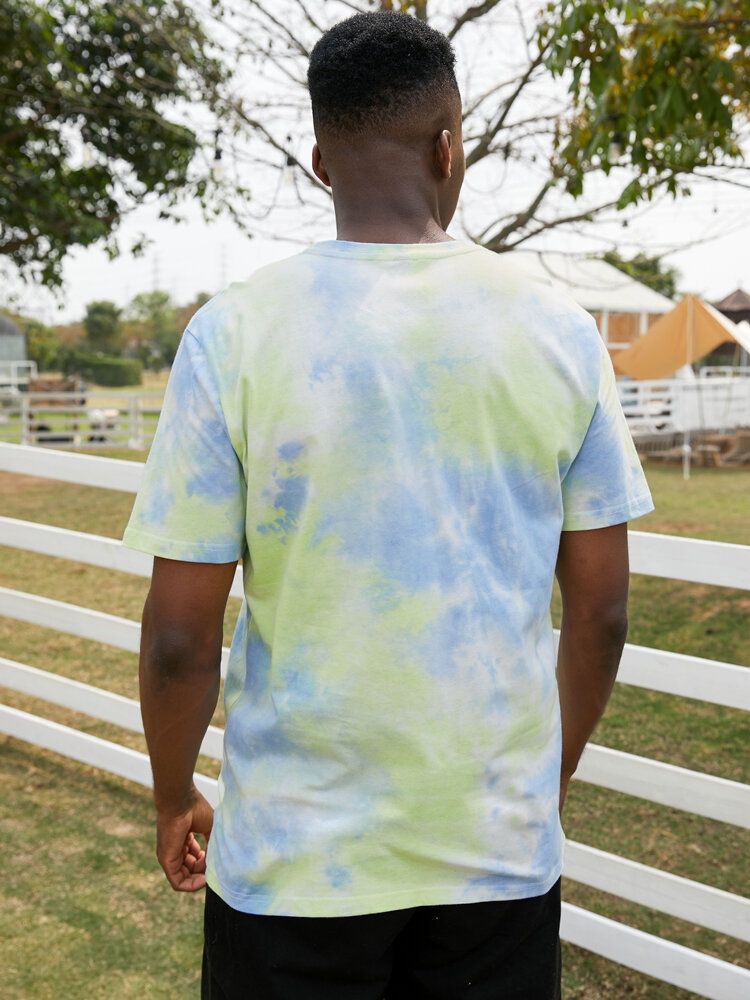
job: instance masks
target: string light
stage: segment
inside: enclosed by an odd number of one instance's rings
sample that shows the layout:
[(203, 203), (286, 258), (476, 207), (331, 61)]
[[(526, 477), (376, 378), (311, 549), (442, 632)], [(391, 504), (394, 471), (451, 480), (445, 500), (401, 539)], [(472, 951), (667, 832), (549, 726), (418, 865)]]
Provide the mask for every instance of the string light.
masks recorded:
[(221, 129), (217, 128), (215, 132), (215, 149), (212, 167), (212, 175), (215, 181), (220, 182), (224, 176), (224, 167), (222, 159), (223, 152), (220, 144), (221, 136)]
[(612, 136), (608, 149), (608, 158), (610, 162), (615, 162), (619, 160), (622, 154), (622, 136), (619, 131), (615, 131)]
[[(294, 159), (290, 152), (286, 152), (285, 161), (282, 172), (282, 185), (286, 188), (294, 188), (295, 184), (294, 171), (296, 164)], [(292, 138), (290, 134), (286, 136), (287, 147), (291, 144)]]

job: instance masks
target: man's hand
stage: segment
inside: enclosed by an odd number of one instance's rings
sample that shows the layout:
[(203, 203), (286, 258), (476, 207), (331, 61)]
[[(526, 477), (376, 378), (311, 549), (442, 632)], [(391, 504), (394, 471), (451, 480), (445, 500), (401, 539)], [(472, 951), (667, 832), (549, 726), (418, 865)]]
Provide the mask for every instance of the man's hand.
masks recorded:
[(157, 857), (172, 887), (177, 891), (197, 891), (205, 886), (205, 853), (195, 836), (202, 834), (208, 843), (214, 810), (194, 786), (194, 771), (204, 736), (215, 709), (219, 690), (224, 613), (237, 562), (219, 564), (197, 563), (155, 557), (150, 590), (143, 610), (139, 672), (142, 715), (153, 775), (157, 822)]
[(193, 789), (189, 809), (180, 813), (157, 811), (157, 859), (174, 891), (193, 892), (205, 887), (206, 855), (195, 835), (200, 833), (205, 839), (207, 848), (213, 821), (213, 809), (198, 789)]

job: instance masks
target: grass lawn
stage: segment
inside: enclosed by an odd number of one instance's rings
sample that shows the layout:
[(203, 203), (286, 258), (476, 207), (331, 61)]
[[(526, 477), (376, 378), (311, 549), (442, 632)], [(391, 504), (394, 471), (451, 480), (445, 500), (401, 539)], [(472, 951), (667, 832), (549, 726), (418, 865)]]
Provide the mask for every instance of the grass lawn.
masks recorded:
[[(0, 827), (8, 859), (2, 892), (0, 935), (3, 941), (4, 997), (32, 998), (190, 997), (198, 994), (201, 942), (202, 898), (173, 894), (160, 875), (153, 853), (150, 798), (147, 790), (0, 736), (0, 796), (14, 807), (3, 811)], [(747, 831), (573, 781), (567, 799), (563, 825), (569, 838), (733, 892), (750, 895), (747, 865), (750, 843)], [(745, 713), (618, 684), (593, 740), (597, 743), (748, 783), (750, 720)], [(635, 576), (631, 584), (629, 641), (750, 666), (750, 593)], [(631, 528), (750, 544), (750, 470), (695, 469), (686, 483), (678, 467), (646, 466), (657, 510), (633, 523)], [(6, 548), (1, 550), (2, 584), (135, 619), (139, 617), (148, 581)], [(137, 697), (136, 656), (48, 630), (0, 618), (0, 641), (5, 656), (130, 696)], [(129, 495), (0, 473), (0, 506), (4, 514), (119, 538), (133, 502)], [(750, 965), (747, 945), (563, 879), (563, 899), (737, 964)], [(667, 1000), (692, 996), (565, 943), (563, 996), (568, 1000)], [(143, 738), (12, 692), (3, 692), (6, 703), (144, 750)], [(228, 645), (239, 602), (231, 600), (224, 626)], [(215, 776), (218, 765), (202, 759), (200, 769)], [(559, 594), (555, 591), (552, 613), (559, 624)], [(121, 450), (116, 457), (143, 458)]]

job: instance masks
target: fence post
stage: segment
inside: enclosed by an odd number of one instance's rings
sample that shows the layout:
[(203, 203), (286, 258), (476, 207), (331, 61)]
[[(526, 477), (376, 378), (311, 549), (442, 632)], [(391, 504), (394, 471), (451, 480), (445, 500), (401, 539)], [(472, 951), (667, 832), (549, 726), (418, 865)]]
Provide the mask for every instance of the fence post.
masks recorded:
[(129, 397), (129, 448), (136, 450), (143, 450), (145, 446), (143, 436), (142, 416), (139, 401), (139, 396), (132, 393)]
[(21, 437), (21, 445), (27, 445), (31, 444), (30, 427), (30, 415), (29, 398), (27, 393), (21, 393), (20, 399), (21, 403), (20, 409)]

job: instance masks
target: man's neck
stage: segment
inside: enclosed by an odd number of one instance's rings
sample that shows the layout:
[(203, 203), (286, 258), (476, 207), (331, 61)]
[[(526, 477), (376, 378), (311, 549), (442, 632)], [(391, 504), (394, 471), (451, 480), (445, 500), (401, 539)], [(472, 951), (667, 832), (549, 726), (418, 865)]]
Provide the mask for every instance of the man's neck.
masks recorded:
[(337, 239), (355, 242), (376, 243), (430, 243), (447, 241), (453, 239), (442, 228), (435, 224), (418, 227), (409, 226), (402, 223), (383, 223), (373, 224), (351, 224), (344, 226), (337, 226)]
[(355, 242), (392, 243), (423, 243), (444, 242), (452, 239), (444, 230), (435, 214), (422, 207), (416, 208), (397, 204), (387, 207), (376, 201), (374, 205), (355, 204), (351, 205), (336, 204), (337, 239)]

